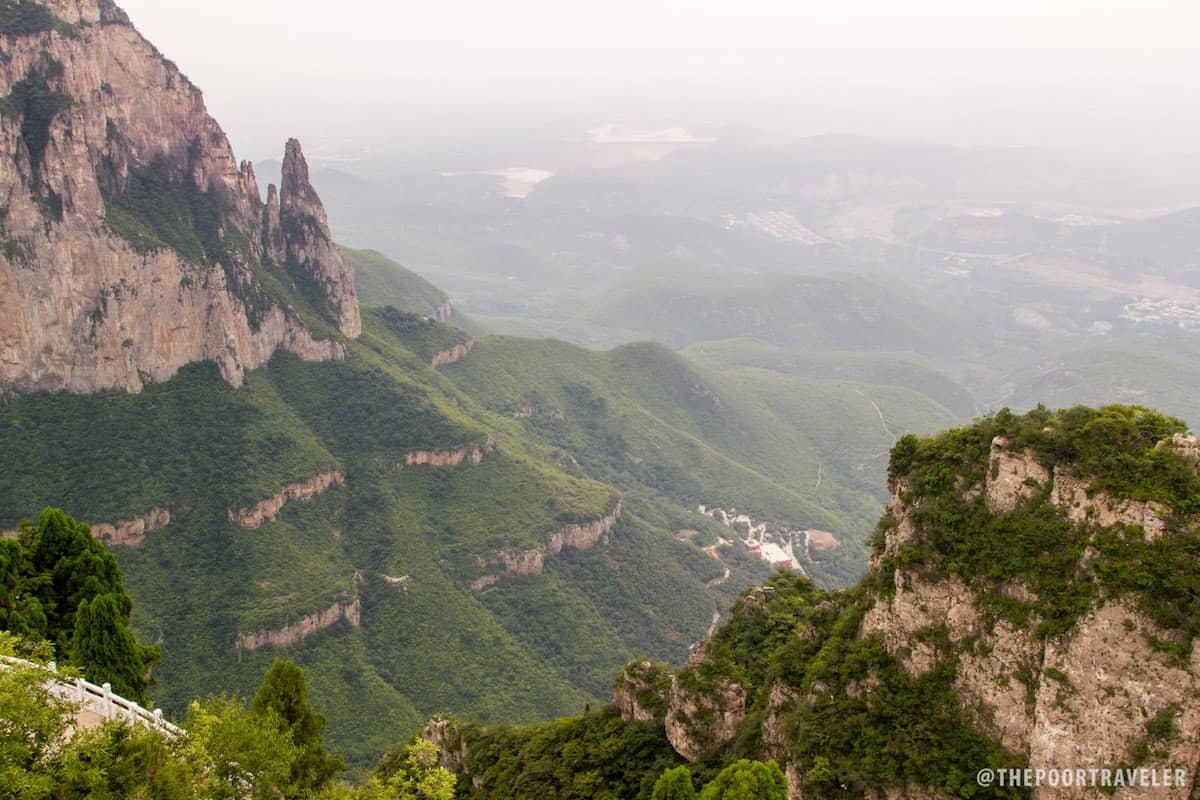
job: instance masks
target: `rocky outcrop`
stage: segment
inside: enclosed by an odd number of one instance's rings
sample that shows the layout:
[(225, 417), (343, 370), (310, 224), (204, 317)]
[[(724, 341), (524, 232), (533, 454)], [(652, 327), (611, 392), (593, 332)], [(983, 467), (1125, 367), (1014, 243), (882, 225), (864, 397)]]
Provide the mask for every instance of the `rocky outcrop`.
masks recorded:
[(1039, 463), (1032, 450), (1026, 450), (1018, 455), (1007, 450), (1008, 442), (1005, 438), (998, 436), (993, 439), (985, 487), (985, 496), (988, 507), (994, 514), (1015, 510), (1023, 500), (1036, 496), (1050, 477), (1049, 471)]
[(526, 550), (500, 550), (487, 560), (478, 557), (477, 563), (482, 570), (499, 565), (501, 570), (483, 575), (469, 583), (472, 590), (479, 591), (498, 582), (506, 577), (542, 574), (546, 557), (557, 555), (566, 547), (582, 550), (588, 549), (603, 541), (607, 541), (607, 537), (620, 518), (621, 506), (619, 501), (612, 512), (593, 522), (567, 525), (551, 534), (544, 545)]
[[(1093, 490), (1088, 482), (1074, 475), (1069, 467), (1056, 466), (1052, 473), (1041, 464), (1031, 450), (1013, 454), (1007, 448), (1008, 442), (1001, 436), (993, 440), (984, 492), (989, 510), (996, 514), (1014, 510), (1024, 501), (1034, 497), (1052, 480), (1050, 504), (1065, 511), (1068, 519), (1075, 523), (1087, 523), (1105, 526), (1120, 524), (1141, 526), (1149, 539), (1160, 537), (1164, 531), (1168, 511), (1162, 503), (1115, 498), (1105, 492)], [(1177, 433), (1172, 444), (1176, 452), (1189, 453), (1190, 438)]]
[(345, 481), (344, 475), (338, 470), (330, 470), (308, 479), (287, 485), (276, 494), (259, 502), (252, 506), (235, 511), (229, 509), (228, 514), (229, 521), (240, 527), (253, 529), (275, 519), (284, 505), (291, 500), (308, 500), (324, 492), (334, 485), (343, 485)]
[(1161, 503), (1112, 498), (1108, 493), (1093, 491), (1088, 483), (1077, 478), (1067, 469), (1056, 467), (1054, 471), (1054, 483), (1051, 495), (1051, 504), (1064, 509), (1069, 520), (1076, 523), (1090, 523), (1102, 526), (1109, 526), (1117, 524), (1141, 526), (1150, 540), (1163, 535), (1168, 510)]
[(762, 728), (762, 739), (765, 756), (780, 761), (786, 761), (791, 749), (789, 737), (784, 725), (784, 719), (801, 698), (801, 694), (781, 681), (777, 681), (772, 684), (768, 699), (767, 711), (763, 719)]
[(737, 727), (746, 716), (746, 690), (742, 685), (729, 679), (706, 675), (708, 660), (703, 645), (694, 648), (687, 666), (672, 678), (671, 696), (665, 719), (665, 726), (667, 738), (677, 753), (689, 762), (706, 758), (716, 753), (734, 737)]
[(167, 509), (156, 508), (131, 520), (124, 520), (113, 523), (92, 523), (89, 528), (94, 536), (108, 546), (126, 546), (136, 548), (144, 544), (145, 534), (165, 528), (171, 521), (171, 514)]
[[(261, 235), (265, 213), (250, 164), (238, 164), (223, 131), (207, 112), (200, 92), (112, 7), (96, 0), (41, 0), (69, 28), (6, 36), (0, 68), (0, 94), (13, 112), (0, 116), (0, 289), (0, 386), (11, 391), (139, 391), (147, 381), (164, 381), (189, 362), (210, 360), (233, 386), (240, 385), (245, 371), (265, 363), (280, 348), (311, 361), (342, 358), (343, 344), (315, 339), (285, 299), (269, 294), (254, 276), (255, 263), (267, 258)], [(320, 226), (291, 249), (311, 255), (306, 268), (334, 298), (343, 335), (357, 334), (357, 303), (343, 288), (352, 277), (340, 260), (328, 260)], [(319, 207), (314, 195), (294, 182), (293, 210)], [(177, 216), (191, 214), (180, 232)]]
[(446, 351), (440, 351), (434, 354), (431, 360), (431, 367), (436, 369), (441, 366), (453, 363), (466, 356), (474, 348), (475, 342), (473, 338), (468, 339), (455, 345), (454, 347)]
[(1195, 462), (1200, 466), (1200, 440), (1195, 436), (1182, 433), (1175, 433), (1170, 440), (1159, 442), (1156, 448), (1170, 448), (1176, 453)]
[(452, 320), (454, 312), (450, 301), (443, 301), (435, 307), (432, 316), (437, 322), (448, 323)]
[(648, 660), (633, 661), (625, 667), (614, 682), (612, 699), (624, 722), (637, 721), (653, 722), (660, 725), (664, 723), (672, 686), (670, 673), (664, 665), (654, 663)]
[(290, 646), (314, 634), (329, 628), (344, 620), (353, 627), (358, 628), (361, 622), (359, 598), (352, 600), (339, 600), (324, 610), (307, 615), (298, 621), (278, 629), (268, 629), (249, 634), (239, 635), (235, 647), (240, 650), (253, 651), (266, 647), (283, 648)]
[(351, 268), (345, 263), (333, 242), (324, 208), (310, 182), (308, 166), (298, 141), (290, 138), (286, 146), (279, 197), (279, 216), (287, 264), (300, 269), (318, 286), (332, 316), (342, 334), (353, 339), (361, 333), (358, 299)]
[[(1024, 755), (1029, 768), (1108, 768), (1128, 762), (1137, 743), (1146, 739), (1149, 721), (1159, 719), (1174, 732), (1162, 742), (1154, 763), (1197, 765), (1200, 761), (1200, 708), (1190, 701), (1200, 689), (1200, 648), (1194, 648), (1187, 662), (1152, 642), (1178, 642), (1178, 634), (1162, 629), (1122, 597), (1099, 601), (1064, 635), (1046, 638), (1036, 635), (1037, 616), (1021, 627), (983, 613), (976, 593), (961, 580), (896, 570), (893, 591), (880, 594), (861, 622), (860, 636), (878, 636), (886, 649), (911, 676), (922, 676), (948, 655), (921, 634), (936, 629), (945, 632), (957, 663), (952, 690), (960, 706), (968, 711), (975, 726), (1013, 752)], [(989, 507), (1012, 510), (1024, 495), (1027, 477), (1053, 482), (1050, 499), (1075, 523), (1142, 525), (1151, 536), (1162, 535), (1160, 524), (1168, 509), (1157, 504), (1114, 499), (1103, 493), (1093, 493), (1062, 464), (1051, 472), (1028, 470), (1028, 454), (1005, 459), (999, 473), (1020, 479), (998, 479), (986, 488)], [(898, 494), (894, 495), (883, 550), (896, 553), (899, 541), (910, 541), (919, 534)], [(1002, 593), (1026, 604), (1038, 600), (1020, 581), (1014, 581), (1001, 588)], [(1035, 790), (1034, 797), (1084, 797), (1088, 793), (1059, 787)], [(1187, 786), (1155, 789), (1154, 797), (1189, 798)]]
[(479, 465), (489, 455), (494, 452), (495, 444), (493, 438), (489, 436), (480, 444), (476, 446), (443, 451), (417, 450), (408, 452), (399, 466), (403, 467), (419, 465), (427, 465), (439, 467), (450, 466), (455, 466), (465, 462), (471, 465)]

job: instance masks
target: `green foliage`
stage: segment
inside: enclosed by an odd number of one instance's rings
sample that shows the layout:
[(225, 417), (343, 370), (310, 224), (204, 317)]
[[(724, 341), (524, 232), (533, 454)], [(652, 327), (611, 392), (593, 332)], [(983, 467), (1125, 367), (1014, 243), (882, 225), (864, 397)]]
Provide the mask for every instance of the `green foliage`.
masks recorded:
[[(166, 384), (148, 384), (141, 393), (43, 394), (0, 399), (0, 450), (17, 455), (0, 474), (0, 525), (6, 528), (52, 500), (68, 504), (86, 519), (117, 522), (160, 508), (171, 511), (169, 527), (148, 534), (140, 548), (113, 547), (137, 606), (136, 633), (162, 641), (167, 658), (154, 672), (156, 704), (181, 715), (192, 696), (234, 690), (251, 697), (279, 650), (237, 651), (238, 635), (285, 626), (349, 596), (361, 602), (361, 627), (341, 623), (290, 646), (284, 655), (306, 671), (310, 702), (328, 716), (325, 746), (345, 755), (352, 771), (364, 771), (387, 745), (408, 735), (433, 713), (450, 710), (492, 724), (553, 717), (604, 702), (614, 672), (637, 653), (662, 661), (680, 662), (708, 626), (715, 603), (724, 606), (766, 572), (758, 563), (729, 559), (730, 579), (706, 588), (723, 574), (723, 565), (674, 535), (681, 528), (713, 525), (638, 482), (616, 487), (569, 463), (426, 365), (375, 315), (367, 313), (362, 340), (349, 343), (346, 361), (311, 364), (281, 353), (234, 391), (209, 364), (187, 366)], [(481, 593), (467, 586), (497, 550), (534, 548), (567, 523), (594, 520), (613, 508), (618, 496), (624, 500), (623, 518), (604, 546), (547, 557), (543, 575), (509, 578)], [(287, 502), (275, 520), (254, 531), (232, 526), (227, 512), (251, 506), (290, 484), (336, 468), (347, 480), (311, 500)], [(496, 449), (480, 465), (398, 467), (411, 450), (443, 451), (475, 446), (492, 434)], [(536, 349), (518, 356), (536, 360)]]
[(361, 800), (454, 800), (457, 776), (438, 764), (439, 752), (435, 745), (420, 738), (414, 738), (384, 771), (391, 774), (385, 780), (372, 776), (357, 796)]
[(289, 661), (276, 659), (254, 698), (252, 708), (255, 714), (277, 718), (284, 730), (290, 733), (293, 743), (300, 752), (293, 763), (289, 782), (292, 793), (298, 796), (317, 791), (334, 778), (344, 767), (343, 759), (328, 754), (323, 747), (321, 735), (325, 725), (325, 718), (314, 710), (307, 700), (307, 686), (303, 670)]
[(431, 360), (435, 353), (450, 350), (468, 338), (464, 332), (419, 314), (404, 312), (390, 306), (375, 312), (389, 330), (404, 343), (406, 347), (427, 363)]
[(623, 723), (614, 709), (606, 708), (577, 718), (563, 719), (537, 726), (483, 729), (467, 724), (461, 725), (461, 734), (469, 755), (468, 773), (482, 777), (482, 788), (467, 795), (482, 798), (538, 797), (547, 800), (581, 800), (585, 798), (649, 798), (656, 782), (664, 770), (679, 765), (679, 759), (666, 741), (661, 729), (647, 723)]
[[(72, 722), (78, 707), (49, 690), (53, 679), (71, 678), (71, 671), (52, 673), (38, 665), (8, 664), (0, 670), (0, 708), (4, 709), (5, 724), (0, 725), (0, 796), (22, 800), (104, 800), (142, 796), (165, 800), (198, 800), (209, 797), (197, 785), (201, 776), (183, 757), (183, 746), (143, 729), (112, 724), (91, 730), (78, 729)], [(0, 633), (0, 656), (15, 656), (20, 644), (12, 635)], [(49, 653), (34, 654), (35, 659), (44, 659)]]
[[(490, 337), (479, 340), (470, 357), (440, 370), (457, 387), (494, 412), (519, 419), (523, 434), (552, 449), (561, 463), (628, 492), (649, 490), (679, 506), (694, 509), (697, 504), (739, 508), (782, 529), (814, 527), (837, 532), (845, 546), (804, 566), (822, 584), (849, 584), (865, 566), (867, 552), (859, 534), (875, 521), (881, 508), (875, 490), (850, 491), (831, 465), (820, 466), (820, 448), (793, 424), (760, 398), (760, 386), (732, 384), (699, 372), (677, 355), (656, 344), (632, 345), (605, 353), (594, 353), (559, 342)], [(810, 491), (822, 469), (823, 492), (816, 498)], [(832, 416), (810, 408), (804, 419), (825, 419)], [(696, 514), (678, 527), (704, 527)], [(776, 397), (782, 403), (792, 392), (782, 386)], [(877, 427), (877, 413), (864, 401)]]
[(101, 594), (80, 602), (75, 617), (75, 629), (71, 647), (71, 660), (95, 683), (110, 683), (116, 693), (140, 703), (146, 703), (147, 675), (149, 667), (161, 659), (159, 648), (139, 647), (128, 627), (130, 602), (126, 595)]
[(401, 311), (423, 315), (431, 315), (449, 299), (445, 293), (424, 279), (378, 252), (373, 250), (356, 250), (346, 247), (339, 246), (339, 251), (347, 263), (353, 268), (355, 284), (360, 302), (365, 306), (381, 307), (392, 306)]
[(193, 702), (189, 707), (184, 726), (188, 733), (188, 759), (197, 765), (205, 779), (205, 795), (215, 800), (239, 800), (248, 796), (254, 800), (276, 799), (281, 791), (289, 788), (293, 766), (303, 753), (294, 743), (288, 725), (272, 711), (253, 713), (247, 710), (245, 702), (238, 698), (221, 696)]
[(224, 253), (221, 234), (222, 210), (215, 196), (196, 187), (188, 176), (173, 175), (165, 159), (159, 158), (147, 167), (133, 167), (128, 170), (123, 189), (118, 195), (106, 196), (106, 222), (113, 232), (127, 241), (141, 253), (166, 248), (174, 250), (185, 260), (193, 264), (207, 266), (221, 259)]
[(91, 535), (89, 528), (58, 509), (48, 508), (40, 514), (37, 527), (23, 525), (19, 540), (0, 543), (0, 599), (8, 600), (0, 616), (1, 628), (34, 640), (43, 639), (51, 642), (65, 664), (68, 659), (95, 683), (111, 682), (118, 693), (139, 702), (146, 702), (147, 669), (161, 658), (158, 648), (138, 646), (129, 627), (133, 601), (126, 592), (116, 560)]
[(46, 7), (31, 0), (0, 0), (0, 34), (8, 36), (36, 34), (51, 30), (62, 24)]
[(655, 784), (651, 796), (651, 800), (695, 800), (696, 794), (691, 773), (688, 767), (682, 765), (665, 771)]
[[(65, 94), (51, 89), (47, 82), (47, 73), (52, 71), (48, 64), (43, 70), (35, 71), (13, 84), (10, 95), (0, 100), (0, 115), (21, 118), (21, 135), (29, 154), (32, 180), (35, 187), (41, 187), (40, 170), (45, 151), (48, 144), (51, 125), (59, 113), (70, 107), (72, 101)], [(4, 13), (23, 15), (21, 19), (31, 19), (40, 13), (50, 15), (43, 6), (22, 1), (16, 8), (25, 10), (31, 7), (38, 12), (23, 10), (13, 11), (12, 3), (0, 8), (0, 25), (5, 24)], [(62, 64), (57, 64), (57, 71), (61, 77)]]
[[(1139, 407), (1108, 406), (1098, 410), (1081, 407), (1055, 412), (1039, 408), (1017, 417), (1006, 409), (971, 426), (927, 439), (904, 437), (893, 449), (889, 472), (907, 484), (906, 501), (922, 538), (920, 562), (973, 583), (987, 608), (1021, 626), (1037, 617), (1040, 635), (1064, 633), (1101, 596), (1133, 595), (1149, 615), (1162, 626), (1182, 632), (1187, 642), (1198, 632), (1200, 570), (1200, 476), (1186, 457), (1158, 444), (1187, 429), (1183, 422)], [(1140, 528), (1099, 529), (1094, 525), (1074, 525), (1049, 502), (1050, 485), (1012, 513), (992, 514), (982, 496), (971, 497), (964, 490), (984, 482), (992, 438), (1002, 436), (1013, 453), (1030, 450), (1048, 471), (1067, 470), (1111, 498), (1158, 502), (1171, 509), (1168, 535), (1149, 542)], [(1018, 579), (1035, 595), (1031, 602), (1018, 602), (997, 588)], [(1087, 547), (1098, 553), (1081, 572), (1079, 565)]]
[(775, 761), (761, 762), (742, 759), (730, 765), (720, 772), (716, 778), (704, 787), (699, 796), (701, 800), (787, 800), (787, 780)]
[[(0, 669), (0, 703), (5, 721), (0, 727), (0, 795), (15, 798), (38, 798), (50, 796), (60, 743), (68, 728), (70, 707), (63, 705), (49, 690), (46, 671), (35, 666), (11, 664)], [(0, 656), (15, 657), (17, 639), (10, 634), (0, 632)]]

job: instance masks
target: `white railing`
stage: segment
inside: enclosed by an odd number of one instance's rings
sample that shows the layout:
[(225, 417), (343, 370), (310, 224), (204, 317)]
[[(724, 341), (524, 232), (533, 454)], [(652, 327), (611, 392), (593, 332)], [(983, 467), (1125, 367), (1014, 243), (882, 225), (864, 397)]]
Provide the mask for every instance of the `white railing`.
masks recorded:
[[(110, 683), (97, 685), (83, 679), (54, 677), (50, 680), (49, 691), (61, 700), (78, 705), (81, 711), (90, 712), (104, 721), (121, 721), (140, 725), (163, 734), (171, 738), (178, 738), (186, 732), (164, 718), (161, 709), (150, 711), (138, 704), (113, 693)], [(45, 665), (0, 655), (0, 666), (11, 664), (42, 670), (57, 676), (57, 669), (54, 662)]]

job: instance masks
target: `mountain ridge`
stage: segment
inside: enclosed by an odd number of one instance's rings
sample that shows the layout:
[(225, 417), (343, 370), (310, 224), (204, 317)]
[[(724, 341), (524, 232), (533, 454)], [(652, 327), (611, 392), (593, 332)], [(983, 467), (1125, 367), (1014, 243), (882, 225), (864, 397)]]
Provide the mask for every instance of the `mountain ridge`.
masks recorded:
[(0, 296), (8, 310), (0, 324), (0, 383), (9, 391), (58, 390), (89, 392), (110, 388), (138, 391), (149, 381), (164, 381), (188, 362), (215, 360), (225, 379), (238, 386), (247, 369), (264, 365), (278, 348), (314, 361), (344, 358), (343, 339), (358, 336), (360, 324), (352, 273), (332, 245), (324, 210), (312, 186), (298, 141), (287, 142), (277, 221), (272, 206), (261, 201), (251, 164), (237, 162), (221, 127), (208, 115), (200, 91), (134, 29), (115, 4), (93, 0), (57, 0), (22, 4), (28, 19), (7, 33), (6, 57), (0, 68), (0, 147), (8, 156), (0, 167), (0, 183), (9, 187), (0, 216)]

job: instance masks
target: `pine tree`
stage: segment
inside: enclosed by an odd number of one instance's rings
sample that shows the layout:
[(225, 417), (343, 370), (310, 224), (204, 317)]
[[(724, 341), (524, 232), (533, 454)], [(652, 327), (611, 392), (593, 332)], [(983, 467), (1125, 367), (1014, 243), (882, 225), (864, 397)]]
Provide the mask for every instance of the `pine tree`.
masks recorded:
[(146, 674), (148, 666), (157, 660), (157, 648), (145, 648), (137, 644), (128, 626), (127, 605), (120, 597), (110, 594), (101, 594), (80, 604), (75, 615), (75, 627), (71, 648), (71, 662), (82, 670), (89, 679), (96, 683), (110, 683), (116, 693), (143, 704), (147, 702), (145, 692), (149, 684)]
[(328, 754), (323, 747), (321, 735), (325, 724), (325, 717), (315, 711), (307, 701), (306, 680), (302, 669), (290, 661), (276, 659), (263, 681), (253, 701), (252, 710), (257, 714), (264, 715), (270, 713), (277, 715), (281, 725), (291, 733), (293, 742), (300, 751), (300, 755), (293, 764), (289, 796), (298, 796), (320, 789), (345, 768), (341, 757)]

